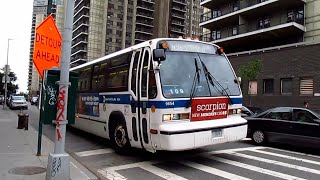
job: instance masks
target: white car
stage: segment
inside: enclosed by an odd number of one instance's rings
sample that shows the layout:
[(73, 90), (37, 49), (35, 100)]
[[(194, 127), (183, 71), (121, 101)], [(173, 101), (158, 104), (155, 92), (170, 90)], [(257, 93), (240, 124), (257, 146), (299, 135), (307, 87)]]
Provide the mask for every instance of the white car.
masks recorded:
[(28, 109), (28, 105), (26, 100), (24, 96), (11, 96), (10, 103), (10, 108), (13, 109)]

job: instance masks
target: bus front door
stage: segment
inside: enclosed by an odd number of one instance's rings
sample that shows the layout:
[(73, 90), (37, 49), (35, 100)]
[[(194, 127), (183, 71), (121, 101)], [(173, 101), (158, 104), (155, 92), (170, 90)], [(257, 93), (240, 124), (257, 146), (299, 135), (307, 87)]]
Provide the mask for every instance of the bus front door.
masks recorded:
[(151, 57), (150, 48), (146, 47), (141, 50), (136, 51), (134, 55), (131, 67), (132, 67), (131, 74), (131, 89), (134, 94), (131, 98), (131, 114), (132, 112), (131, 124), (129, 123), (131, 127), (131, 133), (128, 131), (129, 137), (132, 137), (130, 142), (133, 147), (137, 147), (149, 150), (152, 149), (151, 145), (149, 132), (150, 132), (149, 110), (147, 106), (148, 98), (148, 69)]

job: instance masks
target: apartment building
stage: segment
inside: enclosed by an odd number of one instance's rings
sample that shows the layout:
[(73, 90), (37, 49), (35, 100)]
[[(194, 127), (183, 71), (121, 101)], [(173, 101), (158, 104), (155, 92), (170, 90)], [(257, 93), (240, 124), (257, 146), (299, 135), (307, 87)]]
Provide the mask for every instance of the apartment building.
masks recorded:
[[(33, 14), (32, 17), (32, 25), (31, 30), (30, 47), (29, 60), (28, 73), (28, 87), (29, 95), (33, 96), (39, 94), (40, 80), (39, 74), (33, 62), (33, 58), (34, 44), (36, 27), (50, 14), (51, 15), (55, 18), (56, 18), (56, 14), (57, 8), (60, 8), (64, 6), (58, 5), (58, 6), (51, 1), (52, 4), (47, 7), (51, 9), (51, 10), (49, 14)], [(60, 31), (61, 33), (61, 28)]]
[(72, 46), (71, 65), (73, 67), (119, 50), (150, 39), (160, 37), (177, 37), (182, 36), (199, 37), (203, 30), (199, 27), (200, 19), (200, 11), (202, 11), (200, 4), (200, 0), (76, 0), (75, 4), (73, 28), (73, 37)]
[(309, 102), (310, 106), (316, 109), (320, 109), (320, 94), (319, 83), (320, 75), (318, 70), (320, 59), (320, 0), (201, 0), (200, 5), (204, 8), (200, 24), (203, 30), (202, 40), (208, 42), (215, 43), (223, 47), (236, 71), (240, 66), (249, 62), (255, 59), (261, 60), (263, 67), (257, 79), (249, 82), (244, 80), (243, 84), (244, 104), (266, 108), (278, 106), (303, 106), (304, 102)]

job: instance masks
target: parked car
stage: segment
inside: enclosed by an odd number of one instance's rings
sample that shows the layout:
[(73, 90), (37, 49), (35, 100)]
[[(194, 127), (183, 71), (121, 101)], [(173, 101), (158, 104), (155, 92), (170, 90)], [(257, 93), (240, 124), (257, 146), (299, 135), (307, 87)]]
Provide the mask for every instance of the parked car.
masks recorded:
[(36, 97), (32, 97), (30, 101), (31, 106), (32, 105), (36, 105), (36, 103), (38, 99), (38, 97), (34, 96)]
[(255, 113), (253, 112), (248, 108), (246, 106), (242, 106), (242, 110), (241, 115), (243, 117), (249, 117), (255, 115)]
[(10, 97), (10, 101), (9, 105), (10, 103), (9, 107), (12, 109), (28, 109), (28, 105), (26, 100), (24, 96), (14, 96), (14, 95)]
[(264, 110), (260, 108), (257, 107), (247, 106), (246, 107), (251, 110), (254, 114), (259, 114), (263, 112), (264, 112)]
[(291, 107), (278, 107), (266, 111), (254, 117), (250, 117), (246, 118), (248, 122), (248, 137), (251, 137), (255, 144), (263, 144), (267, 142), (275, 142), (295, 144), (314, 145), (319, 147), (320, 141), (320, 116), (315, 112), (311, 110), (305, 108)]

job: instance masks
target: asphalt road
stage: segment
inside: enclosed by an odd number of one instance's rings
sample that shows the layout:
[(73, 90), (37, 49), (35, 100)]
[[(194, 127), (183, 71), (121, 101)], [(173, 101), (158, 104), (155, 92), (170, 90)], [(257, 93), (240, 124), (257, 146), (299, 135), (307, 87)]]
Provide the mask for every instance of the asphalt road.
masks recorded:
[[(134, 149), (130, 154), (125, 156), (116, 154), (111, 148), (107, 140), (70, 127), (68, 127), (66, 138), (66, 151), (73, 157), (95, 174), (102, 179), (122, 179), (139, 180), (144, 179), (148, 180), (167, 179), (190, 179), (194, 180), (219, 179), (301, 179), (309, 179), (320, 180), (320, 150), (314, 149), (284, 145), (271, 144), (266, 147), (255, 146), (251, 144), (250, 140), (246, 139), (240, 142), (230, 143), (207, 147), (195, 150), (179, 152), (158, 152), (154, 154), (140, 150)], [(29, 124), (38, 129), (39, 111), (35, 106), (30, 106), (27, 112), (29, 115)], [(50, 125), (43, 125), (43, 134), (54, 141), (54, 126)]]

